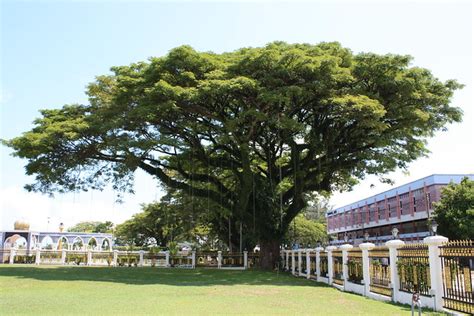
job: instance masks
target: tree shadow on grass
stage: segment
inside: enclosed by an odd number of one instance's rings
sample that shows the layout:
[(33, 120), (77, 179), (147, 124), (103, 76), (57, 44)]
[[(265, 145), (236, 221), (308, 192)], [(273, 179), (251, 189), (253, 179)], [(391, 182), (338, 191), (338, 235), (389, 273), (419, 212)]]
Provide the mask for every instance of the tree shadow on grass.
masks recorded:
[[(384, 303), (400, 308), (402, 312), (407, 312), (411, 313), (411, 306), (407, 304), (395, 303), (396, 302), (386, 301)], [(448, 313), (442, 312), (437, 312), (431, 309), (426, 307), (422, 307), (422, 315), (426, 315), (428, 314), (433, 316), (438, 315), (448, 315)], [(343, 292), (347, 295), (358, 296), (370, 301), (374, 301), (375, 300), (370, 298), (359, 294), (350, 292)], [(418, 307), (416, 307), (415, 310), (415, 315), (418, 315)]]
[(190, 269), (168, 268), (134, 267), (85, 267), (63, 266), (52, 267), (19, 265), (9, 266), (0, 267), (0, 279), (3, 277), (10, 277), (22, 279), (29, 279), (43, 281), (79, 281), (102, 282), (109, 282), (138, 285), (144, 285), (157, 284), (177, 286), (248, 285), (298, 286), (325, 287), (329, 285), (295, 277), (287, 273), (256, 270), (248, 270), (244, 271), (209, 269), (204, 268)]

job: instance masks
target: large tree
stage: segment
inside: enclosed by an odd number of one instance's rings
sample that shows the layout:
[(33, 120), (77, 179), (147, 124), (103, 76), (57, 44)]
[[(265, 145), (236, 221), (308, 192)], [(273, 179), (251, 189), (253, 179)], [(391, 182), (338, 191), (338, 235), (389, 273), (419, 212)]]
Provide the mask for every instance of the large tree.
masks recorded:
[(453, 92), (461, 86), (453, 80), (442, 82), (425, 69), (410, 66), (411, 57), (391, 54), (355, 53), (337, 43), (322, 43), (317, 45), (276, 42), (261, 48), (245, 48), (229, 53), (200, 53), (187, 46), (175, 48), (168, 55), (125, 66), (111, 68), (112, 74), (100, 76), (87, 87), (89, 105), (66, 105), (59, 109), (43, 110), (33, 129), (5, 143), (13, 149), (16, 156), (27, 159), (26, 174), (36, 176), (36, 182), (26, 186), (27, 190), (46, 192), (100, 189), (110, 182), (116, 190), (131, 190), (134, 171), (139, 168), (156, 178), (164, 185), (210, 201), (216, 206), (201, 211), (215, 211), (223, 241), (229, 236), (232, 244), (239, 245), (240, 230), (260, 243), (263, 267), (271, 267), (277, 260), (280, 242), (293, 219), (305, 206), (307, 192), (330, 192), (335, 189), (347, 189), (367, 174), (382, 174), (400, 167), (427, 153), (424, 140), (451, 122), (461, 120), (461, 110), (449, 105)]

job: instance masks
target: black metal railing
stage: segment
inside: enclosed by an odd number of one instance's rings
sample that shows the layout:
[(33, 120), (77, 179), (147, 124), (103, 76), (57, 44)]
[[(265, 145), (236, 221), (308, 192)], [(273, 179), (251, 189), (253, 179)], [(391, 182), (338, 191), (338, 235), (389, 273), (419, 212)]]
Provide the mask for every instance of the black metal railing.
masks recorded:
[(363, 282), (363, 268), (362, 251), (358, 248), (354, 248), (349, 251), (348, 252), (348, 259), (347, 263), (348, 269), (348, 281), (354, 283), (358, 284), (362, 284)]
[(328, 277), (328, 260), (327, 253), (325, 252), (320, 252), (320, 276), (323, 277)]
[(428, 248), (427, 244), (409, 244), (398, 249), (397, 262), (397, 266), (400, 283), (400, 291), (412, 293), (418, 293), (425, 296), (430, 296), (431, 285)]
[(335, 283), (339, 285), (343, 285), (344, 284), (343, 275), (343, 264), (342, 251), (338, 250), (336, 250), (332, 252), (333, 270), (333, 283)]
[(452, 241), (440, 247), (440, 255), (443, 272), (443, 287), (444, 291), (443, 295), (444, 307), (450, 309), (473, 315), (474, 313), (474, 288), (473, 284), (474, 272), (474, 242), (471, 240), (467, 241)]
[(382, 247), (377, 247), (369, 251), (369, 261), (370, 287), (370, 291), (376, 293), (387, 296), (392, 296), (391, 280), (390, 269), (390, 260), (389, 252), (388, 248), (381, 246)]

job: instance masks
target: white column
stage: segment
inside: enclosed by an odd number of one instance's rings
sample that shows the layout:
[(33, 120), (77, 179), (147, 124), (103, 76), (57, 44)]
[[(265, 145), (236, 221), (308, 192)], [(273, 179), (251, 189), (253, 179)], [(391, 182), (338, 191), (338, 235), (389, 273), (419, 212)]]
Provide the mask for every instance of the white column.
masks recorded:
[(292, 274), (295, 275), (296, 268), (295, 266), (296, 262), (295, 258), (296, 252), (295, 250), (292, 250)]
[(87, 265), (90, 266), (92, 265), (92, 253), (90, 249), (88, 249), (87, 252)]
[(36, 251), (35, 259), (35, 263), (36, 265), (40, 265), (41, 261), (41, 252), (40, 248), (37, 248)]
[(398, 256), (397, 258), (398, 248), (402, 247), (405, 243), (401, 240), (396, 240), (391, 240), (386, 242), (385, 245), (389, 248), (390, 266), (390, 273), (392, 293), (392, 299), (395, 303), (400, 301), (399, 296), (400, 283), (397, 265)]
[(310, 257), (311, 249), (307, 249), (306, 252), (306, 278), (309, 279), (310, 279), (311, 275), (311, 266)]
[(192, 268), (194, 269), (196, 266), (196, 251), (193, 250), (192, 253)]
[(166, 267), (170, 267), (170, 253), (171, 252), (167, 251), (165, 253)]
[(218, 264), (218, 268), (219, 270), (222, 266), (222, 251), (218, 251), (218, 259), (217, 257)]
[(316, 276), (318, 279), (321, 275), (320, 262), (320, 252), (324, 250), (325, 249), (321, 247), (318, 247), (314, 250), (316, 250)]
[(298, 276), (302, 276), (303, 275), (302, 270), (302, 254), (303, 250), (302, 249), (298, 249)]
[(424, 243), (428, 245), (429, 255), (429, 261), (431, 284), (431, 291), (435, 298), (435, 310), (439, 311), (443, 311), (443, 283), (441, 262), (440, 255), (440, 251), (439, 247), (448, 241), (448, 238), (441, 236), (431, 236), (423, 239)]
[(61, 258), (61, 264), (63, 264), (63, 266), (66, 262), (66, 250), (64, 249), (62, 249)]
[(285, 270), (288, 271), (289, 271), (289, 250), (285, 250), (285, 260), (286, 258), (285, 263), (286, 263)]
[(329, 284), (332, 285), (333, 277), (333, 266), (332, 251), (337, 249), (337, 247), (335, 246), (328, 246), (326, 248), (328, 260), (328, 274)]
[(248, 267), (248, 251), (244, 251), (243, 253), (244, 269), (247, 269)]
[(117, 266), (118, 254), (118, 250), (114, 250), (113, 253), (113, 259), (112, 266), (116, 267)]
[(369, 258), (369, 254), (368, 252), (376, 246), (372, 243), (367, 242), (359, 245), (359, 247), (362, 251), (363, 268), (364, 288), (364, 295), (368, 294), (370, 290), (370, 273), (369, 266), (370, 262)]
[(139, 266), (142, 267), (143, 267), (144, 263), (144, 252), (145, 251), (141, 250), (139, 252)]
[(352, 249), (353, 247), (352, 245), (348, 244), (344, 244), (339, 247), (342, 251), (342, 256), (343, 272), (344, 288), (348, 279), (348, 268), (347, 264), (348, 258), (348, 250)]
[(9, 264), (13, 264), (14, 263), (14, 259), (16, 254), (16, 252), (14, 248), (11, 248), (10, 251)]

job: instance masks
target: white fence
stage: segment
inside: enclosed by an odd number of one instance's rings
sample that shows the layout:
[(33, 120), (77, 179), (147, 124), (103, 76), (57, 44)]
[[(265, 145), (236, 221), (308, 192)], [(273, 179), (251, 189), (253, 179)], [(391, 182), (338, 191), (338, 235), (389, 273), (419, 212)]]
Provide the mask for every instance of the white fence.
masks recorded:
[(10, 264), (19, 263), (43, 265), (73, 265), (96, 266), (118, 266), (141, 267), (145, 266), (154, 267), (166, 267), (195, 268), (196, 266), (222, 268), (245, 269), (255, 265), (255, 259), (259, 254), (252, 253), (250, 257), (247, 251), (240, 253), (224, 253), (220, 251), (208, 252), (179, 252), (173, 255), (168, 251), (155, 252), (139, 251), (97, 251), (89, 250), (85, 251), (69, 250), (44, 250), (38, 249), (32, 250), (18, 249), (12, 248), (7, 250), (3, 249), (0, 253), (0, 263), (8, 263)]
[[(385, 243), (385, 247), (377, 247), (372, 243), (363, 243), (359, 245), (361, 261), (361, 279), (356, 282), (349, 275), (349, 267), (353, 267), (358, 263), (349, 259), (353, 246), (348, 244), (337, 247), (331, 246), (324, 248), (320, 247), (313, 249), (282, 250), (281, 257), (285, 270), (299, 277), (303, 277), (328, 284), (340, 290), (360, 294), (377, 300), (390, 301), (406, 304), (412, 304), (413, 293), (400, 286), (400, 279), (406, 277), (398, 275), (400, 268), (396, 265), (399, 260), (399, 251), (403, 250), (404, 242), (400, 240), (391, 240)], [(443, 311), (443, 274), (439, 255), (441, 246), (447, 242), (447, 238), (440, 236), (426, 237), (423, 241), (427, 248), (426, 255), (429, 266), (425, 271), (430, 289), (427, 293), (419, 294), (421, 306)], [(388, 284), (385, 289), (382, 280), (384, 276)], [(383, 262), (376, 257), (386, 254)], [(337, 273), (339, 268), (343, 270), (341, 274)], [(335, 261), (335, 252), (338, 257)]]

